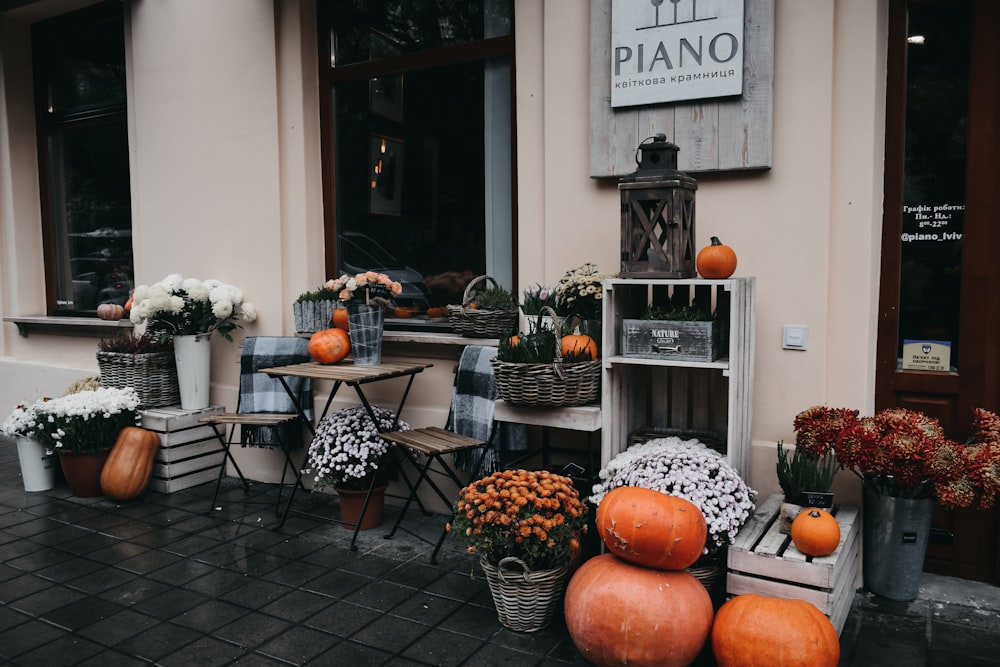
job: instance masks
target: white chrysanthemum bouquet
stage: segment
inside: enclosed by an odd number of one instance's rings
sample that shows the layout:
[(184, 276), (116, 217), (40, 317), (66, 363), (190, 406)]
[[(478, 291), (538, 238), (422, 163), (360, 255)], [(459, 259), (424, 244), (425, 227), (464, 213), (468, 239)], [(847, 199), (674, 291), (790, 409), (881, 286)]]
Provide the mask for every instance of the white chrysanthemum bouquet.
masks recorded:
[(147, 323), (147, 331), (162, 336), (206, 334), (216, 330), (227, 340), (232, 341), (231, 331), (239, 327), (237, 320), (252, 322), (258, 318), (255, 305), (244, 301), (243, 294), (239, 288), (213, 279), (202, 281), (195, 278), (184, 278), (178, 274), (170, 274), (160, 281), (151, 285), (140, 285), (135, 288), (130, 318), (134, 324)]
[(127, 426), (138, 426), (139, 397), (135, 389), (128, 387), (123, 389), (102, 387), (94, 390), (83, 391), (56, 398), (39, 400), (24, 410), (34, 413), (34, 423), (27, 433), (49, 450), (81, 452), (96, 454), (113, 446), (121, 429)]
[(392, 413), (376, 406), (371, 406), (378, 421), (378, 429), (363, 405), (340, 410), (322, 419), (318, 425), (308, 452), (307, 468), (302, 472), (315, 475), (316, 485), (358, 490), (367, 490), (372, 476), (379, 472), (384, 454), (389, 450), (390, 443), (379, 436), (379, 430), (408, 430), (410, 426), (401, 420), (395, 426)]
[(695, 439), (683, 440), (677, 437), (666, 437), (631, 446), (611, 459), (606, 467), (599, 471), (600, 482), (594, 486), (591, 502), (598, 504), (607, 492), (621, 486), (633, 486), (653, 489), (689, 500), (702, 510), (708, 527), (707, 554), (712, 554), (731, 542), (755, 509), (756, 492), (747, 486), (736, 470), (717, 452)]

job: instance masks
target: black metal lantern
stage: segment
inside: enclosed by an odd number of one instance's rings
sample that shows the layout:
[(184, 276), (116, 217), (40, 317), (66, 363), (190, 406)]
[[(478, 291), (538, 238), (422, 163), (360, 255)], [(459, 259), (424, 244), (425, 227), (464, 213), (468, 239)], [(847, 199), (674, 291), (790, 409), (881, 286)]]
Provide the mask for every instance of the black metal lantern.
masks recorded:
[(620, 179), (619, 186), (621, 201), (621, 276), (651, 278), (688, 278), (697, 276), (695, 262), (695, 192), (698, 184), (695, 179), (677, 170), (677, 146), (667, 141), (665, 135), (657, 134), (640, 144), (637, 152), (641, 154), (636, 171)]

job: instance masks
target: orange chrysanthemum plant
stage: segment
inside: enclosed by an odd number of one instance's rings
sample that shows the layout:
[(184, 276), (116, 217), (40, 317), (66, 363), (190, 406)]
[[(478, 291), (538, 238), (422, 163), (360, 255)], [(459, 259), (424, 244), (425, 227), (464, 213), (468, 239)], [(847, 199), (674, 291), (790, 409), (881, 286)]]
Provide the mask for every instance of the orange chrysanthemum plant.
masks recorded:
[(568, 477), (544, 471), (506, 470), (493, 473), (464, 487), (454, 507), (454, 517), (449, 529), (455, 536), (467, 542), (469, 552), (484, 557), (493, 566), (506, 557), (518, 557), (532, 570), (545, 570), (569, 564), (574, 548), (579, 548), (579, 540), (586, 528), (587, 508)]

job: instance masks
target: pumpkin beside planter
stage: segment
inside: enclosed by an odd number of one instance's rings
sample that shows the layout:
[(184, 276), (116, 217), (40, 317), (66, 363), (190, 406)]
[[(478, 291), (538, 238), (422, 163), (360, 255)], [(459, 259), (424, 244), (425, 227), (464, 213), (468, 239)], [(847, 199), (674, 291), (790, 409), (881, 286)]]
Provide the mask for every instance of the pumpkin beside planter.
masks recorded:
[(157, 433), (137, 427), (126, 427), (121, 430), (101, 472), (100, 487), (104, 494), (116, 500), (123, 501), (135, 498), (145, 491), (150, 481), (155, 456), (160, 444), (160, 438)]

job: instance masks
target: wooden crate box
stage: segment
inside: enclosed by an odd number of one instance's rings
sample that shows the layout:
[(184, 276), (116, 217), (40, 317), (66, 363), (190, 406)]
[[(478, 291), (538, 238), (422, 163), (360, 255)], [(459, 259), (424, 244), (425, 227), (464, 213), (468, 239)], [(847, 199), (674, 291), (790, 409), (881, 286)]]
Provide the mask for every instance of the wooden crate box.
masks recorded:
[(860, 515), (856, 506), (839, 506), (832, 510), (841, 530), (840, 542), (833, 554), (823, 557), (809, 557), (801, 553), (792, 543), (789, 535), (780, 534), (778, 517), (782, 496), (776, 494), (769, 497), (741, 530), (728, 550), (727, 563), (727, 593), (731, 595), (754, 593), (790, 599), (801, 599), (812, 603), (828, 616), (839, 634), (842, 629), (854, 598), (860, 539)]
[(215, 480), (224, 461), (224, 451), (211, 426), (198, 423), (201, 417), (224, 412), (223, 406), (212, 406), (201, 410), (184, 410), (178, 407), (156, 408), (141, 412), (141, 427), (159, 433), (161, 445), (155, 458), (149, 489), (159, 492), (170, 493)]

